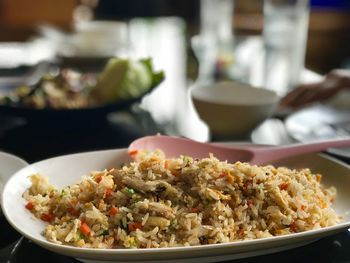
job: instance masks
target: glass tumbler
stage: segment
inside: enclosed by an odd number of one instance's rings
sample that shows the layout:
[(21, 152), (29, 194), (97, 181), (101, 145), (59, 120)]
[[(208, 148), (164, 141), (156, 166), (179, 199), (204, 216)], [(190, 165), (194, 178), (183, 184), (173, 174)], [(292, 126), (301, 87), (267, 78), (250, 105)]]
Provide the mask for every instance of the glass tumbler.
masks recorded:
[(264, 71), (264, 84), (266, 88), (274, 90), (282, 97), (299, 84), (301, 72), (304, 68), (305, 51), (306, 47), (309, 16), (309, 0), (264, 0), (264, 25), (263, 34), (265, 54)]

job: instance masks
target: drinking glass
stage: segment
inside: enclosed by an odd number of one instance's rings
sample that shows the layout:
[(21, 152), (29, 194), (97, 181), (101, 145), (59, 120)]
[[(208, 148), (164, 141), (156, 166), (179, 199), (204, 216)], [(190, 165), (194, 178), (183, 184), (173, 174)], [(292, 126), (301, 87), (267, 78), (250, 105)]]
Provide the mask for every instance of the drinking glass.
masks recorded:
[(197, 82), (206, 83), (210, 83), (226, 77), (228, 69), (230, 68), (233, 62), (233, 41), (232, 26), (234, 2), (233, 0), (200, 0), (200, 30), (199, 35), (195, 36), (191, 39), (191, 44), (196, 56), (199, 61), (199, 74)]
[(264, 0), (264, 28), (263, 33), (265, 53), (265, 62), (264, 81), (265, 87), (276, 91), (279, 95), (283, 96), (295, 87), (299, 82), (301, 73), (304, 67), (305, 52), (307, 37), (307, 33), (309, 17), (309, 0)]

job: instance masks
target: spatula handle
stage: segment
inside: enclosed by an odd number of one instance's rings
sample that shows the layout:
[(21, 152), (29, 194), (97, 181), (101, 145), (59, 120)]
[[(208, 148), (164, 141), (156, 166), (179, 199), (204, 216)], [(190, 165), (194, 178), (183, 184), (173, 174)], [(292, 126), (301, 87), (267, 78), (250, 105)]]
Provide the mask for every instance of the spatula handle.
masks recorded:
[(275, 148), (273, 147), (263, 148), (254, 150), (255, 154), (251, 163), (256, 164), (267, 164), (271, 161), (278, 160), (297, 155), (324, 151), (332, 147), (336, 148), (337, 147), (345, 147), (350, 146), (350, 137), (345, 138), (323, 141), (308, 143), (301, 143), (290, 145), (280, 146)]

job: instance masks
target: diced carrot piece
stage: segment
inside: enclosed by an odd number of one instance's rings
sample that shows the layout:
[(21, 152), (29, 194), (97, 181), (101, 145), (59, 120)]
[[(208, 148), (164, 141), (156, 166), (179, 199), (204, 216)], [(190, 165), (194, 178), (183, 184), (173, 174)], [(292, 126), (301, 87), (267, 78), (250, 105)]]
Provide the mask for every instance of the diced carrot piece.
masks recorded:
[(102, 176), (98, 176), (96, 179), (96, 182), (99, 183), (101, 182), (102, 178)]
[(234, 180), (233, 176), (229, 173), (225, 176), (227, 177), (227, 181), (230, 183), (232, 183)]
[(41, 220), (46, 221), (44, 222), (49, 222), (53, 221), (55, 216), (53, 214), (47, 213), (43, 213), (41, 216)]
[(301, 205), (301, 210), (305, 210), (306, 206), (305, 205)]
[(112, 190), (111, 188), (107, 188), (105, 192), (105, 196), (108, 197), (112, 196), (113, 191)]
[(131, 156), (132, 156), (136, 155), (138, 152), (138, 150), (132, 150), (127, 153)]
[(194, 213), (198, 213), (200, 211), (199, 208), (195, 207), (190, 210)]
[(88, 226), (85, 222), (81, 224), (80, 229), (80, 230), (82, 233), (83, 234), (86, 236), (88, 236), (90, 234), (91, 230), (89, 226)]
[(28, 210), (32, 210), (34, 208), (34, 204), (32, 202), (28, 202), (25, 206)]
[(135, 231), (138, 229), (140, 229), (142, 227), (141, 223), (133, 222), (135, 223), (129, 223), (128, 225), (128, 229), (130, 232)]
[(112, 206), (109, 211), (109, 215), (112, 216), (118, 213), (119, 211), (120, 210), (116, 207)]
[(322, 178), (322, 175), (320, 174), (316, 174), (316, 178), (317, 182), (320, 182)]
[(164, 164), (164, 168), (167, 169), (168, 169), (168, 160), (165, 160)]
[(171, 174), (175, 177), (177, 177), (179, 174), (173, 171), (171, 171)]
[(288, 188), (289, 184), (284, 182), (279, 185), (279, 186), (281, 190), (286, 190)]
[(293, 222), (290, 226), (290, 230), (293, 232), (297, 232), (297, 227), (295, 222)]
[(226, 173), (221, 173), (218, 178), (220, 178), (220, 179), (226, 176)]

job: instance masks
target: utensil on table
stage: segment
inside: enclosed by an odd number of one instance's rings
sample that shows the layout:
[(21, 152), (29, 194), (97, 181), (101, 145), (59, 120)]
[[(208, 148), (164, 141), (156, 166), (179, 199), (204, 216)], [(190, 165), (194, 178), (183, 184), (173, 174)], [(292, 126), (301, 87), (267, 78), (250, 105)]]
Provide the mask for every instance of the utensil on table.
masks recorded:
[(211, 153), (220, 160), (226, 160), (233, 163), (238, 161), (245, 162), (250, 162), (251, 164), (260, 165), (269, 163), (278, 160), (297, 155), (323, 151), (331, 147), (343, 147), (350, 146), (350, 138), (344, 139), (338, 139), (322, 141), (310, 143), (303, 143), (279, 146), (273, 147), (269, 146), (265, 147), (255, 147), (225, 146), (199, 142), (183, 138), (168, 136), (147, 136), (136, 140), (129, 145), (129, 153), (134, 153), (140, 150), (152, 150), (161, 149), (167, 157), (176, 157), (182, 155), (187, 155), (198, 158), (205, 158)]

